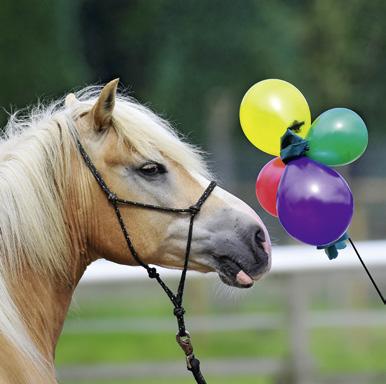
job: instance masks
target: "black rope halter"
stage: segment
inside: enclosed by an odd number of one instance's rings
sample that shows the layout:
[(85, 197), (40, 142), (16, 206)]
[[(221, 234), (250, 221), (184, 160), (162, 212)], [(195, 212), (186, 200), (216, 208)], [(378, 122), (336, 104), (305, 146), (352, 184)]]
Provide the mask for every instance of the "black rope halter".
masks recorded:
[[(136, 262), (148, 271), (149, 278), (155, 279), (167, 295), (174, 307), (173, 313), (177, 320), (178, 328), (178, 332), (176, 336), (176, 340), (186, 355), (187, 369), (192, 372), (195, 379), (198, 384), (207, 384), (200, 370), (200, 361), (194, 356), (190, 335), (185, 326), (183, 302), (183, 298), (186, 276), (190, 254), (193, 231), (194, 220), (201, 208), (216, 186), (216, 182), (212, 181), (195, 204), (187, 208), (176, 208), (164, 207), (122, 199), (116, 196), (110, 189), (93, 163), (78, 138), (76, 142), (80, 153), (89, 169), (115, 211), (120, 227), (126, 241), (128, 248)], [(190, 215), (190, 220), (185, 255), (184, 263), (178, 287), (177, 294), (173, 293), (171, 290), (161, 278), (156, 268), (151, 267), (140, 258), (131, 240), (119, 208), (120, 205), (128, 205), (165, 212), (169, 212), (179, 214), (186, 214)]]

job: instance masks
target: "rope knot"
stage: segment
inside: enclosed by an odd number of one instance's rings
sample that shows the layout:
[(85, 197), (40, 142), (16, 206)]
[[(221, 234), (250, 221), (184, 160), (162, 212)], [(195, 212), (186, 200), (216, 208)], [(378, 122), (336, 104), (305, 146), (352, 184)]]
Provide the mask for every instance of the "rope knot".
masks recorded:
[(184, 308), (180, 306), (181, 307), (175, 307), (173, 312), (176, 317), (178, 318), (182, 317), (185, 313), (185, 309)]
[(192, 214), (197, 214), (200, 210), (200, 206), (196, 204), (195, 204), (191, 206), (190, 205), (189, 209)]
[(116, 202), (117, 198), (117, 197), (113, 192), (109, 192), (107, 196), (107, 199), (111, 202)]
[(158, 272), (157, 272), (156, 268), (152, 267), (147, 270), (149, 278), (154, 279), (154, 278), (158, 278), (159, 276)]

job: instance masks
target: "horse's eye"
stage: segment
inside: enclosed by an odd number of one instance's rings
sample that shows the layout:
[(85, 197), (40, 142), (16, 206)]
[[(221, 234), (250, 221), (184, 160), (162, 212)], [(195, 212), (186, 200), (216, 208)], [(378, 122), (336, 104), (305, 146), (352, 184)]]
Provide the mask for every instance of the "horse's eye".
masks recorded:
[(140, 167), (139, 170), (143, 175), (148, 176), (157, 176), (155, 175), (163, 174), (167, 172), (165, 166), (161, 164), (153, 162), (149, 163), (147, 163)]

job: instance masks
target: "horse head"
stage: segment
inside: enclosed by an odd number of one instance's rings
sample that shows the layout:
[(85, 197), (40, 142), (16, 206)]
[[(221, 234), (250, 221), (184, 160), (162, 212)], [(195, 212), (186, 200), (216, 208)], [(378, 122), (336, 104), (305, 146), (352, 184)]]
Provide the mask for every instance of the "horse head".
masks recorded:
[[(113, 80), (104, 87), (98, 96), (85, 102), (79, 101), (72, 93), (66, 97), (67, 114), (72, 117), (81, 142), (109, 188), (122, 199), (165, 207), (186, 208), (196, 202), (208, 185), (211, 177), (198, 150), (181, 139), (166, 122), (149, 110), (128, 98), (117, 94), (117, 80)], [(189, 265), (189, 269), (205, 272), (216, 271), (225, 284), (240, 287), (249, 287), (270, 269), (270, 240), (267, 230), (259, 216), (245, 203), (220, 187), (216, 187), (203, 206), (195, 221)], [(87, 250), (89, 261), (101, 258), (128, 265), (138, 265), (136, 261), (128, 251), (113, 209), (97, 182), (91, 178), (79, 156), (74, 155), (79, 167), (78, 177), (88, 178), (88, 188), (78, 188), (76, 201), (82, 201), (82, 206), (72, 206), (73, 211), (79, 213), (77, 228), (83, 228), (84, 236), (79, 247)], [(186, 216), (165, 212), (157, 212), (133, 206), (126, 206), (121, 209), (123, 219), (135, 248), (144, 262), (170, 268), (183, 268), (189, 221)], [(75, 185), (83, 185), (82, 181), (77, 183), (75, 178)]]

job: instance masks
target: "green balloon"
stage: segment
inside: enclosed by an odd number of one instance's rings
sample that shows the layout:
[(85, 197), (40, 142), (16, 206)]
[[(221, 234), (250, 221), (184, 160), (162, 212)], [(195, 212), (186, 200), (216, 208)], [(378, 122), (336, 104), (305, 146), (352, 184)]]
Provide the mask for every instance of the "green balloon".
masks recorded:
[(346, 165), (358, 159), (364, 152), (368, 143), (368, 132), (365, 123), (359, 115), (350, 109), (342, 108), (334, 108), (322, 113), (313, 123), (306, 138), (309, 142), (310, 150), (305, 154), (312, 159), (329, 166), (337, 166)]

